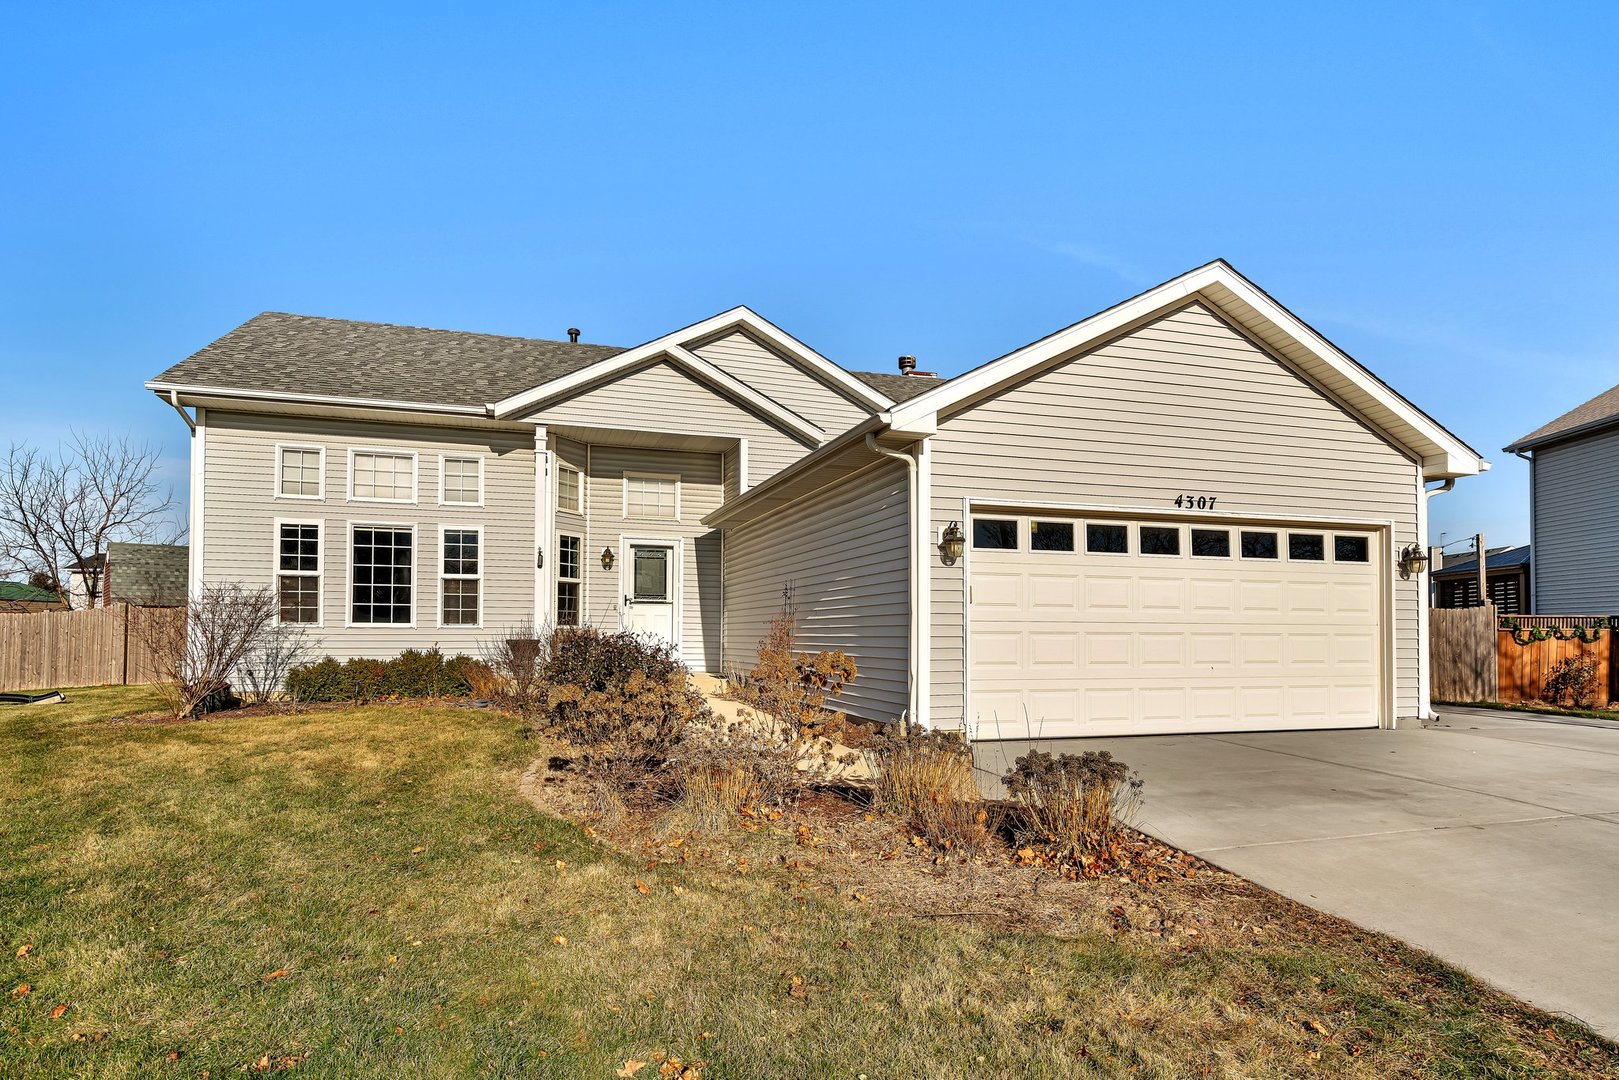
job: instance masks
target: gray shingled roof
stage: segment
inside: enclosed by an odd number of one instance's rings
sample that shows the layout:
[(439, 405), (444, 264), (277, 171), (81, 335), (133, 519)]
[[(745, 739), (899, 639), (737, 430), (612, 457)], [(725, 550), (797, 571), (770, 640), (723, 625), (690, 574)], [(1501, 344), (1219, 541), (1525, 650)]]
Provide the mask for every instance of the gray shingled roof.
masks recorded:
[(139, 605), (177, 605), (184, 602), (188, 591), (189, 571), (189, 551), (186, 545), (115, 543), (108, 544), (107, 561), (108, 571), (105, 589), (110, 603), (126, 602)]
[(266, 312), (258, 315), (159, 375), (156, 382), (227, 389), (299, 393), (477, 407), (525, 391), (625, 350), (612, 347)]
[[(1520, 566), (1527, 566), (1531, 560), (1531, 545), (1523, 545), (1486, 553), (1486, 572)], [(1472, 555), (1462, 562), (1446, 564), (1442, 569), (1433, 571), (1431, 576), (1438, 577), (1476, 573), (1477, 557)]]
[[(619, 347), (422, 328), (265, 311), (162, 373), (153, 382), (233, 390), (315, 394), (365, 399), (475, 407), (494, 402), (554, 380), (626, 350)], [(915, 396), (945, 381), (871, 372), (851, 372), (856, 378), (899, 402)]]
[(1619, 422), (1619, 386), (1615, 386), (1567, 412), (1504, 448), (1505, 452), (1512, 452), (1549, 441), (1586, 429), (1603, 426), (1612, 422)]

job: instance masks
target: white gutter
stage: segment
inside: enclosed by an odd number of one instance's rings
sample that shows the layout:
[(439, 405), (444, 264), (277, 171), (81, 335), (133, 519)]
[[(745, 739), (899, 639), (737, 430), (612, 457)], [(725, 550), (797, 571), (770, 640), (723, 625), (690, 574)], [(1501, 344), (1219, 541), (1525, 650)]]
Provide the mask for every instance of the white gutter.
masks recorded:
[(179, 414), (185, 422), (192, 433), (195, 434), (196, 430), (196, 423), (179, 403), (178, 398), (178, 391), (170, 389), (169, 393), (168, 402)]
[(182, 394), (310, 404), (319, 404), (420, 411), (484, 417), (491, 416), (487, 405), (468, 406), (386, 399), (378, 399), (213, 387), (183, 384), (172, 384), (153, 381), (145, 384), (146, 388), (155, 392), (175, 395)]
[(918, 480), (918, 461), (912, 454), (881, 446), (877, 441), (877, 432), (868, 432), (864, 438), (865, 446), (875, 454), (903, 462), (907, 466), (911, 547), (908, 560), (909, 566), (910, 620), (908, 647), (908, 707), (906, 721), (916, 724), (923, 708), (920, 699), (918, 671), (929, 659), (923, 656), (923, 621), (931, 614), (923, 609), (922, 585), (924, 569), (921, 556), (924, 546), (917, 538), (926, 536), (927, 522), (922, 520), (921, 485)]

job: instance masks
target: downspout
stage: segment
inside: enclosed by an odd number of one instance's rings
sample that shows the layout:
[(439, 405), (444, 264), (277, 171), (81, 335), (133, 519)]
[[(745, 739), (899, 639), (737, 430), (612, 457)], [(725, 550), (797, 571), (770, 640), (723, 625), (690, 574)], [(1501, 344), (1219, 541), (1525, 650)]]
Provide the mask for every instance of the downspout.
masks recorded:
[[(1430, 566), (1425, 573), (1430, 575), (1425, 583), (1425, 595), (1420, 594), (1419, 621), (1421, 668), (1419, 675), (1420, 704), (1419, 723), (1424, 724), (1438, 718), (1432, 706), (1431, 689), (1429, 612), (1435, 601), (1433, 594), (1432, 571)], [(1439, 486), (1429, 488), (1424, 481), (1423, 491), (1425, 498), (1422, 517), (1424, 531), (1428, 526), (1428, 515), (1426, 511), (1426, 500), (1454, 489), (1456, 477), (1443, 478)], [(1428, 535), (1420, 536), (1423, 543), (1423, 551), (1428, 552)]]
[(178, 402), (178, 390), (169, 390), (168, 402), (179, 414), (185, 422), (192, 433), (195, 434), (196, 426), (193, 419)]
[(910, 525), (910, 541), (907, 561), (909, 565), (910, 622), (908, 640), (908, 705), (905, 719), (907, 730), (916, 713), (919, 702), (917, 671), (926, 658), (920, 656), (920, 633), (921, 621), (927, 614), (920, 610), (920, 591), (922, 568), (919, 564), (918, 547), (915, 538), (928, 525), (920, 520), (920, 485), (917, 478), (918, 462), (912, 454), (879, 445), (875, 431), (864, 436), (865, 446), (875, 454), (903, 462), (906, 466)]

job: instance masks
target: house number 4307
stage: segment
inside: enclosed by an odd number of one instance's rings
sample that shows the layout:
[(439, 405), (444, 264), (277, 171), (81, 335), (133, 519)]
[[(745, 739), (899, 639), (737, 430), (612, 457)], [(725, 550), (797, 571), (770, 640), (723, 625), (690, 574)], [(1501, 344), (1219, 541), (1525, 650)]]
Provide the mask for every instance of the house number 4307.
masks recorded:
[(1217, 496), (1183, 494), (1175, 497), (1173, 505), (1178, 508), (1188, 509), (1209, 510), (1214, 509)]

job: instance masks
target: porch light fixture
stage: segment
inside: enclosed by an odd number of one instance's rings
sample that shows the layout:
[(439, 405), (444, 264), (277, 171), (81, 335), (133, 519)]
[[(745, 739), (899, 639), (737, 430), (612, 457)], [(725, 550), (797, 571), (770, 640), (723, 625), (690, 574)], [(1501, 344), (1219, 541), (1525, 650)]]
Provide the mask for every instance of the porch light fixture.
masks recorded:
[(945, 565), (952, 566), (961, 558), (965, 548), (965, 537), (959, 521), (952, 521), (945, 528), (938, 546), (941, 558)]
[(1420, 547), (1413, 543), (1407, 546), (1401, 553), (1398, 565), (1402, 577), (1407, 579), (1419, 575), (1428, 567), (1428, 556)]
[(610, 547), (604, 547), (601, 554), (600, 559), (601, 565), (604, 570), (611, 570), (615, 564), (616, 558)]

